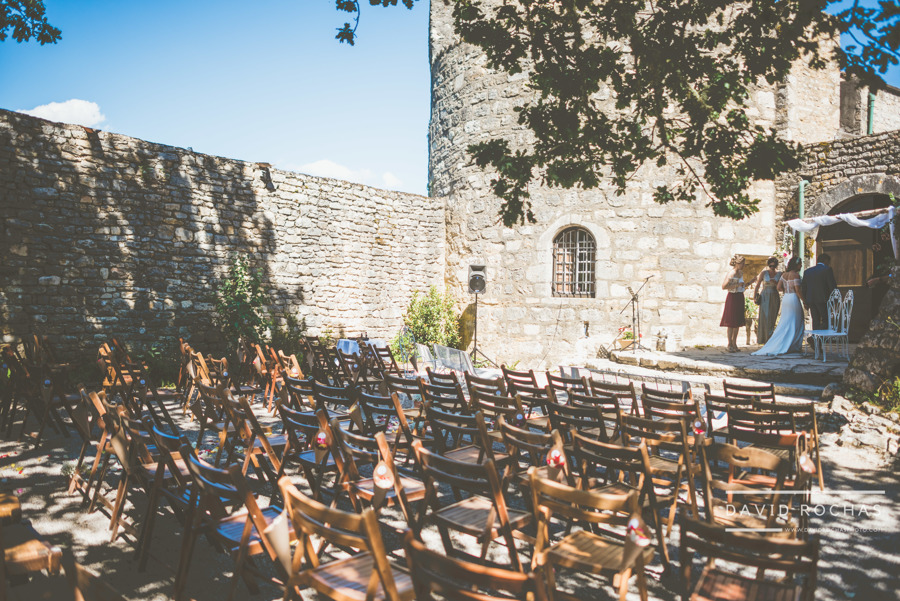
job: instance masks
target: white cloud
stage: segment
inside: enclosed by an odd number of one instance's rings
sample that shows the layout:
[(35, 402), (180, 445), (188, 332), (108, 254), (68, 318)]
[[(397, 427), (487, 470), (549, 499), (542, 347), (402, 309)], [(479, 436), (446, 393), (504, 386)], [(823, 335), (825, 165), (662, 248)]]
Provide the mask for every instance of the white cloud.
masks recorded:
[(403, 182), (396, 176), (390, 172), (385, 172), (382, 177), (384, 183), (388, 188), (393, 189), (397, 189), (401, 187)]
[(297, 169), (301, 172), (316, 176), (331, 178), (371, 185), (375, 179), (375, 175), (372, 171), (367, 169), (355, 170), (327, 159), (323, 159), (310, 163), (302, 165)]
[(18, 111), (25, 114), (58, 122), (77, 124), (90, 127), (95, 126), (105, 121), (106, 117), (101, 113), (99, 105), (93, 102), (77, 99), (70, 99), (63, 102), (52, 102), (48, 104), (38, 106), (32, 109)]

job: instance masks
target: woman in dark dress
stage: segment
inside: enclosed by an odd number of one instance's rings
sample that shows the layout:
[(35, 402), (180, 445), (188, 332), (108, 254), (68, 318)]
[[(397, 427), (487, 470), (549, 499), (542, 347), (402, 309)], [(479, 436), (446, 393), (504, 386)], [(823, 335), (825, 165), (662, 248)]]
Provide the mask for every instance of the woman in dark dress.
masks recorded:
[(745, 325), (745, 312), (744, 295), (745, 283), (743, 277), (743, 269), (746, 259), (740, 255), (735, 255), (730, 261), (731, 269), (723, 280), (722, 289), (728, 291), (720, 326), (727, 328), (728, 352), (739, 352), (737, 341), (739, 329)]

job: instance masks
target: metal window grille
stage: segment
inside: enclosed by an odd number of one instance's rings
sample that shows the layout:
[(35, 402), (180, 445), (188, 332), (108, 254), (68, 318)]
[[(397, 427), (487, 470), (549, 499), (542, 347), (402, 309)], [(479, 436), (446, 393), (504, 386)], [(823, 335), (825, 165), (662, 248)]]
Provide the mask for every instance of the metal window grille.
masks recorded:
[(553, 248), (553, 296), (568, 297), (595, 297), (595, 253), (596, 247), (595, 240), (587, 230), (579, 227), (572, 227), (563, 231), (554, 239)]

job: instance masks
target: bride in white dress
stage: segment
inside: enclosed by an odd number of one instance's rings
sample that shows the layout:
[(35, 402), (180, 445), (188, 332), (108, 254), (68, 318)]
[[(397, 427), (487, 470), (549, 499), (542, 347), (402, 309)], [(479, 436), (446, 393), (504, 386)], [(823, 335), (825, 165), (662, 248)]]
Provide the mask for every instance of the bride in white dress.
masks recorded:
[(790, 353), (798, 353), (802, 351), (803, 336), (805, 325), (804, 301), (801, 290), (799, 271), (801, 263), (799, 258), (795, 257), (790, 260), (784, 273), (777, 286), (778, 290), (784, 293), (781, 306), (781, 314), (777, 325), (771, 337), (762, 348), (751, 354), (756, 355), (780, 355)]

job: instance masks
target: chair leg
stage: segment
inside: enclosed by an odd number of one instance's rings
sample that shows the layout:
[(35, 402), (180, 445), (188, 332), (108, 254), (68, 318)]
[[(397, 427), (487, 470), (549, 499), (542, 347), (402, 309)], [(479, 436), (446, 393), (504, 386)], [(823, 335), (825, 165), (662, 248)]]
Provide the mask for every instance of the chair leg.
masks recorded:
[(142, 572), (146, 570), (152, 533), (159, 504), (161, 483), (159, 478), (155, 478), (149, 499), (147, 511), (140, 532), (137, 546), (136, 555), (138, 562), (138, 571)]
[(108, 470), (110, 454), (109, 453), (105, 453), (102, 459), (102, 465), (97, 477), (96, 485), (92, 499), (88, 509), (88, 513), (92, 513), (95, 509), (97, 503), (100, 499), (104, 479)]
[(628, 585), (630, 579), (631, 573), (631, 568), (627, 568), (618, 574), (619, 581), (618, 585), (619, 593), (619, 601), (627, 601)]
[(126, 472), (120, 480), (110, 523), (110, 529), (112, 532), (110, 543), (116, 540), (119, 529), (119, 524), (125, 503), (125, 498), (127, 494), (127, 488), (129, 476)]
[[(186, 522), (185, 530), (178, 567), (176, 572), (174, 598), (175, 601), (181, 601), (186, 583), (187, 575), (189, 571), (195, 541), (199, 533), (198, 530), (201, 512), (193, 505), (189, 507)], [(192, 523), (196, 520), (198, 524)]]

